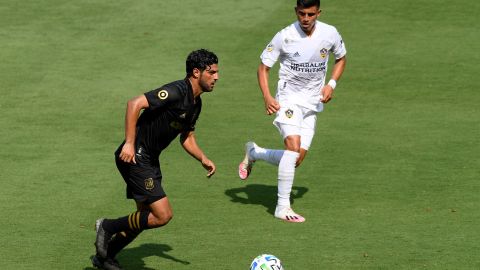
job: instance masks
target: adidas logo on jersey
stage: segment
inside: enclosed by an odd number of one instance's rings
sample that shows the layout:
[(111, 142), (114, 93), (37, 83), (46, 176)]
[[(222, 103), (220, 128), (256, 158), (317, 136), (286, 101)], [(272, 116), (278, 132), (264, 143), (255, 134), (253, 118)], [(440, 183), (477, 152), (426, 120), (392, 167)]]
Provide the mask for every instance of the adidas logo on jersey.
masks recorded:
[(294, 53), (293, 56), (294, 57), (300, 57), (300, 55), (298, 51)]

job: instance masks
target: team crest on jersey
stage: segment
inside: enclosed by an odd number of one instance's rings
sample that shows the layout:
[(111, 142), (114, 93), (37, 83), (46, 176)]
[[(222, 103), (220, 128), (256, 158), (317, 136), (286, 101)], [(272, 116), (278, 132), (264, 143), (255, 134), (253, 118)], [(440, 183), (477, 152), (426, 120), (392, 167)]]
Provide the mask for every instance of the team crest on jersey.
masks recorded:
[(266, 48), (267, 52), (272, 52), (274, 48), (274, 45), (270, 43), (271, 44), (268, 44)]
[(154, 188), (154, 182), (152, 178), (148, 178), (144, 180), (145, 186), (146, 189), (149, 190), (153, 190)]
[(167, 98), (168, 96), (168, 92), (165, 90), (160, 90), (158, 93), (158, 95), (159, 99), (163, 100)]
[(323, 59), (324, 58), (327, 56), (328, 50), (324, 48), (320, 50), (320, 55)]
[(289, 109), (288, 108), (285, 112), (285, 114), (287, 118), (291, 118), (293, 115), (293, 110)]

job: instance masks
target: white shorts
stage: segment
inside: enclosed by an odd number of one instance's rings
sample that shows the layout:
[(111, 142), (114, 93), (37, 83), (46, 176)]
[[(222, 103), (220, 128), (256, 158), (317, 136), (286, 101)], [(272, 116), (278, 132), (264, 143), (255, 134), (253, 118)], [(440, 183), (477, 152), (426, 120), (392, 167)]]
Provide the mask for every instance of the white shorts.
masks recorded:
[(280, 103), (280, 110), (276, 112), (276, 117), (273, 122), (273, 123), (278, 129), (284, 140), (287, 136), (294, 135), (299, 135), (301, 138), (301, 148), (308, 150), (311, 144), (315, 131), (316, 122), (317, 116), (317, 112), (295, 104), (284, 103)]

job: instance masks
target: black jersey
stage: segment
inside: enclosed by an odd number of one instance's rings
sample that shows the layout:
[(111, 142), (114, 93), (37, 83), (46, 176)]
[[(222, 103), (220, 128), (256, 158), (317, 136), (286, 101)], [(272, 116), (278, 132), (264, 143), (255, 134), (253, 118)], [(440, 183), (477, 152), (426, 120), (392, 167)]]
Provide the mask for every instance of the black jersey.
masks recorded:
[[(136, 134), (136, 141), (135, 143), (137, 154), (146, 154), (152, 159), (157, 159), (163, 149), (164, 149), (181, 133), (187, 131), (193, 131), (201, 110), (202, 103), (199, 96), (194, 100), (191, 82), (187, 79), (172, 82), (154, 90), (145, 93), (146, 98), (150, 106), (144, 110), (137, 121)], [(122, 146), (119, 147), (120, 152)]]

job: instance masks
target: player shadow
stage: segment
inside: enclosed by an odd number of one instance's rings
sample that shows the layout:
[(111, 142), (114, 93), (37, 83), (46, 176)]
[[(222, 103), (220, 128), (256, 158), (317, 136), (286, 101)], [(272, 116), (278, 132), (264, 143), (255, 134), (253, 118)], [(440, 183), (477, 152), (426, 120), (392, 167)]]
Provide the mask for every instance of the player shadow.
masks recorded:
[[(190, 262), (179, 259), (168, 254), (166, 252), (173, 250), (169, 245), (163, 244), (152, 244), (143, 244), (137, 247), (123, 249), (119, 254), (117, 258), (123, 268), (127, 269), (150, 270), (154, 270), (154, 268), (147, 267), (142, 259), (153, 256), (156, 256), (171, 260), (175, 262), (180, 263), (186, 265), (190, 264)], [(97, 270), (97, 268), (87, 267), (83, 270)]]
[[(260, 184), (249, 184), (243, 187), (225, 190), (225, 194), (229, 196), (232, 202), (235, 202), (245, 204), (254, 204), (261, 205), (267, 208), (267, 212), (273, 215), (275, 210), (277, 199), (277, 185), (273, 186)], [(295, 199), (301, 198), (308, 190), (308, 188), (304, 187), (293, 186), (291, 194), (291, 201), (293, 205)]]

